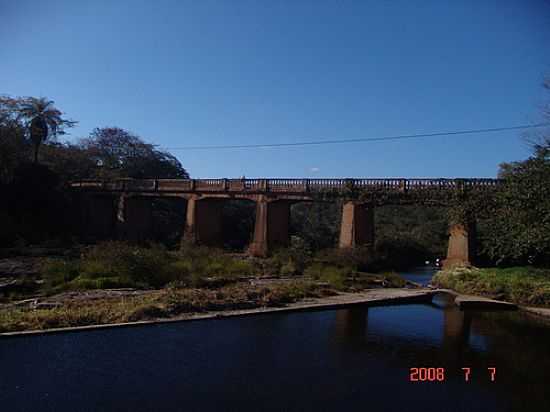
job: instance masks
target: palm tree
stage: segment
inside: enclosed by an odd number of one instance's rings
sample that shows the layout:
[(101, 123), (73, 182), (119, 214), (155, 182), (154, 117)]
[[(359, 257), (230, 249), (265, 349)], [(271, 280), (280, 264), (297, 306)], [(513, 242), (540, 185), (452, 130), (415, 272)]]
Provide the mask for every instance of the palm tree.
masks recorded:
[(62, 118), (62, 112), (54, 106), (54, 102), (44, 97), (39, 98), (29, 97), (24, 100), (19, 109), (22, 116), (27, 119), (26, 125), (30, 135), (30, 138), (34, 146), (34, 162), (37, 163), (38, 157), (38, 153), (40, 145), (49, 139), (65, 133), (64, 129), (67, 127), (73, 127), (76, 122)]

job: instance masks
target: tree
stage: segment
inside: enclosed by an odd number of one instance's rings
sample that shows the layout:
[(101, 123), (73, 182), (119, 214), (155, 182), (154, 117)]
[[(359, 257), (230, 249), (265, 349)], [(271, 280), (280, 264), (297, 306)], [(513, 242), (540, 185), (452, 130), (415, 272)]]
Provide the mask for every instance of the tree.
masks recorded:
[(54, 102), (44, 97), (39, 98), (29, 97), (19, 103), (18, 111), (26, 121), (26, 125), (30, 139), (34, 147), (34, 162), (37, 163), (38, 159), (38, 152), (41, 144), (45, 142), (49, 139), (54, 139), (59, 135), (65, 134), (65, 129), (75, 126), (76, 122), (62, 118), (62, 112), (54, 106)]
[(88, 138), (81, 141), (79, 145), (81, 149), (86, 150), (94, 160), (98, 167), (97, 172), (99, 178), (118, 178), (122, 177), (137, 178), (187, 178), (190, 176), (178, 160), (171, 154), (156, 149), (154, 145), (145, 142), (138, 136), (118, 127), (95, 128)]
[(20, 100), (6, 96), (0, 96), (0, 184), (10, 183), (13, 178), (16, 168), (27, 159), (28, 153), (28, 143), (25, 138), (25, 129), (18, 111)]
[[(488, 234), (483, 243), (484, 252), (498, 263), (509, 264), (538, 264), (545, 265), (550, 264), (550, 190), (550, 129), (542, 129), (535, 135), (529, 136), (527, 140), (532, 145), (533, 155), (524, 161), (500, 164), (499, 177), (504, 179), (505, 183), (497, 194), (496, 201), (492, 209)], [(543, 116), (550, 121), (550, 103), (543, 108)], [(547, 78), (543, 86), (550, 91), (550, 78)]]

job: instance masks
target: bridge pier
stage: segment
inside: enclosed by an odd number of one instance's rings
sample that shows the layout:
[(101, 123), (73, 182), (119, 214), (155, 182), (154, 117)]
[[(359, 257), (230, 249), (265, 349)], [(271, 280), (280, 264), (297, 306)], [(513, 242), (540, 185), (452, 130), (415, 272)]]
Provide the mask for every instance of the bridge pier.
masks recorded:
[(271, 201), (262, 195), (256, 203), (256, 213), (253, 239), (248, 249), (248, 253), (253, 256), (264, 257), (275, 247), (283, 247), (288, 246), (289, 242), (290, 206), (292, 202), (283, 200), (275, 200)]
[(183, 239), (184, 243), (188, 243), (211, 246), (223, 246), (222, 220), (222, 215), (223, 199), (201, 198), (197, 195), (193, 195), (188, 198), (186, 218)]
[(476, 254), (476, 226), (475, 221), (470, 221), (465, 224), (451, 224), (449, 231), (449, 239), (447, 257), (443, 262), (443, 268), (447, 269), (458, 266), (471, 266), (474, 262)]
[(375, 237), (374, 224), (374, 207), (370, 204), (353, 201), (348, 201), (343, 204), (339, 241), (339, 248), (353, 248), (362, 245), (369, 245), (374, 246)]
[(116, 227), (117, 237), (124, 240), (137, 241), (149, 239), (152, 237), (153, 224), (151, 199), (143, 197), (134, 197), (123, 194), (118, 197), (116, 204)]
[(114, 205), (114, 200), (112, 196), (91, 195), (81, 196), (80, 201), (85, 203), (85, 206), (80, 210), (84, 211), (81, 215), (81, 234), (84, 239), (95, 241), (112, 238), (115, 229), (114, 224), (115, 220)]

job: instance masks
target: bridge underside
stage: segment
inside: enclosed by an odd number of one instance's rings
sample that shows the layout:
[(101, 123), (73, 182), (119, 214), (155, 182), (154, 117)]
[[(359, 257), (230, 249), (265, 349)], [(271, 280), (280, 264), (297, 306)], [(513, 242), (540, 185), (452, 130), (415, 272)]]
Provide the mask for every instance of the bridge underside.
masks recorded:
[[(250, 244), (247, 250), (250, 255), (262, 257), (279, 247), (286, 247), (289, 243), (290, 208), (293, 203), (300, 202), (343, 200), (339, 241), (339, 248), (373, 247), (375, 242), (374, 215), (376, 206), (386, 204), (424, 204), (445, 205), (455, 192), (468, 186), (480, 190), (488, 190), (496, 186), (496, 181), (489, 179), (478, 179), (455, 181), (440, 179), (409, 180), (401, 179), (359, 179), (355, 182), (348, 179), (323, 179), (323, 184), (305, 179), (279, 179), (271, 181), (256, 179), (251, 181), (219, 179), (212, 181), (172, 180), (97, 182), (82, 182), (72, 185), (81, 202), (81, 226), (83, 237), (90, 239), (112, 238), (134, 240), (144, 240), (150, 238), (153, 225), (151, 202), (157, 198), (182, 198), (187, 200), (186, 218), (183, 227), (183, 242), (218, 247), (223, 246), (222, 213), (224, 201), (238, 199), (255, 202), (255, 224)], [(467, 224), (451, 226), (447, 258), (444, 263), (446, 267), (471, 264), (475, 258), (475, 221)], [(362, 186), (362, 196), (353, 195), (356, 185)]]

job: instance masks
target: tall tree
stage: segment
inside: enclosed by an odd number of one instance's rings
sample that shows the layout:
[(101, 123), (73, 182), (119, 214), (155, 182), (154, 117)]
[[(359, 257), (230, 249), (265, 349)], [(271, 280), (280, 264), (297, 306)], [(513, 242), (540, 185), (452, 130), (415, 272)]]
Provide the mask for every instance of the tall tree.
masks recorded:
[[(550, 128), (543, 128), (527, 138), (533, 149), (533, 154), (527, 160), (500, 164), (499, 177), (504, 178), (505, 184), (498, 194), (490, 223), (490, 229), (484, 243), (484, 251), (498, 263), (511, 264), (533, 264), (550, 265), (550, 259), (550, 177)], [(543, 107), (542, 115), (545, 119), (550, 120), (550, 103)], [(545, 88), (550, 92), (550, 77), (544, 83)]]
[(138, 136), (118, 127), (95, 128), (88, 138), (80, 141), (80, 147), (90, 153), (98, 166), (99, 177), (108, 178), (118, 177), (141, 178), (188, 178), (189, 174), (177, 159), (169, 153), (156, 149), (154, 145), (145, 142)]
[(25, 136), (25, 128), (18, 110), (21, 100), (7, 96), (0, 96), (0, 184), (11, 182), (14, 176), (15, 169), (27, 159), (29, 148)]
[(38, 98), (30, 97), (24, 99), (20, 105), (18, 110), (25, 120), (30, 139), (34, 147), (34, 162), (37, 163), (38, 159), (38, 152), (41, 144), (45, 142), (49, 139), (54, 139), (59, 135), (65, 134), (65, 129), (75, 126), (76, 122), (62, 118), (62, 112), (54, 106), (54, 102), (44, 97)]

